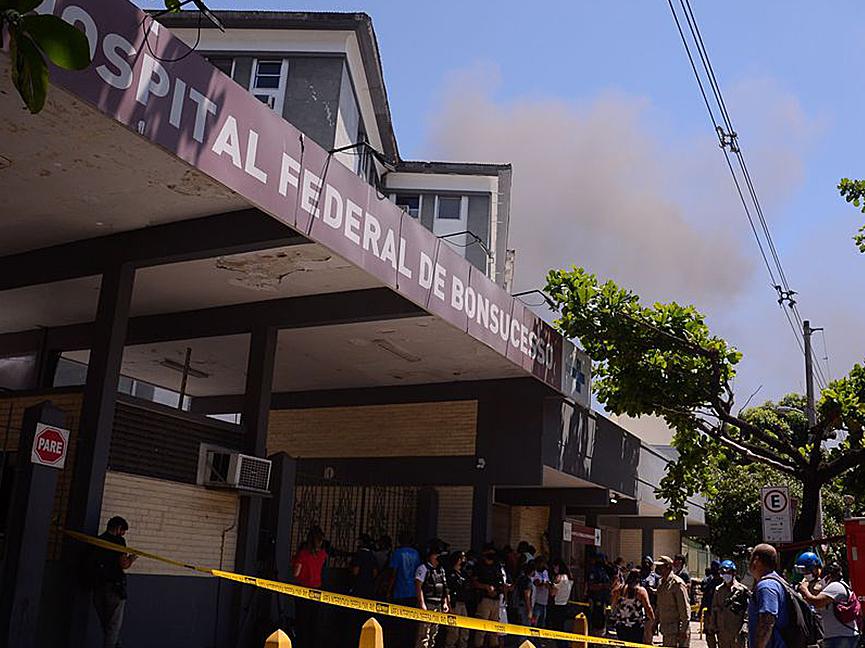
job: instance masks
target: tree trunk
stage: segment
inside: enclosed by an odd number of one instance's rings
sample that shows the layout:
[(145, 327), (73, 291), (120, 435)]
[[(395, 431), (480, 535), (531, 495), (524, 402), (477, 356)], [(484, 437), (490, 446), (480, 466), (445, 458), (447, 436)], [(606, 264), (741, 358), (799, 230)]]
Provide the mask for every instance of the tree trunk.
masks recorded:
[(800, 512), (793, 529), (793, 542), (799, 542), (813, 539), (818, 514), (820, 490), (822, 485), (815, 475), (806, 475), (803, 479), (803, 493)]

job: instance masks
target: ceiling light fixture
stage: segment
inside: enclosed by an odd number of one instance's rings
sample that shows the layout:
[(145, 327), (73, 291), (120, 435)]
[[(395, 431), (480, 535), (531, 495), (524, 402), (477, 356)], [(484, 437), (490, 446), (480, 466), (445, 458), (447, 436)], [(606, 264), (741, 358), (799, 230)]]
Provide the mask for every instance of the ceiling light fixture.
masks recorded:
[(373, 342), (375, 344), (380, 348), (393, 354), (400, 358), (409, 362), (418, 362), (422, 359), (418, 356), (414, 355), (407, 351), (398, 347), (388, 340), (382, 339), (374, 339)]
[[(186, 370), (183, 364), (168, 358), (165, 358), (157, 363), (162, 366), (182, 373)], [(199, 378), (209, 378), (210, 374), (204, 372), (190, 367), (188, 370), (188, 375)]]

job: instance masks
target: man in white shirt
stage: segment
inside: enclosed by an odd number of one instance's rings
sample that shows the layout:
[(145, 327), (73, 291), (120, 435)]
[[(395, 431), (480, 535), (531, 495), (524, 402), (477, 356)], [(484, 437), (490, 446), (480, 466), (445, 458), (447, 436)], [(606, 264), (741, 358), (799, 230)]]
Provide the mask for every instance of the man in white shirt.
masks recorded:
[(817, 609), (821, 616), (823, 624), (825, 648), (855, 648), (859, 642), (859, 632), (855, 619), (847, 623), (842, 622), (836, 615), (836, 603), (847, 603), (850, 596), (857, 596), (842, 579), (842, 570), (839, 564), (832, 563), (823, 570), (824, 586), (815, 596), (804, 581), (799, 585), (799, 590), (806, 601)]
[(546, 559), (542, 556), (535, 558), (535, 570), (531, 577), (533, 589), (533, 609), (532, 616), (534, 620), (533, 623), (536, 627), (545, 627), (546, 619), (547, 607), (551, 585), (548, 572), (546, 568)]

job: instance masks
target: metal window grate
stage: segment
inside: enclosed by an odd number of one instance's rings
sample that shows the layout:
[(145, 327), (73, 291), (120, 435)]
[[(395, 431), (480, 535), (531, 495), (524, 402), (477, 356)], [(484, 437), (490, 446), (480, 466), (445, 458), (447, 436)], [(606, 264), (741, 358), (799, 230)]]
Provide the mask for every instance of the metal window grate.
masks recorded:
[(269, 487), (269, 482), (271, 463), (269, 460), (244, 455), (239, 456), (240, 463), (239, 467), (238, 482), (239, 488), (252, 489), (262, 491), (267, 491)]
[[(311, 526), (316, 525), (322, 528), (325, 537), (334, 548), (349, 555), (356, 549), (360, 533), (369, 533), (375, 540), (387, 535), (395, 542), (402, 531), (415, 532), (417, 513), (417, 487), (391, 486), (359, 486), (307, 475), (298, 475), (295, 490), (294, 515), (292, 530), (292, 551), (296, 551), (304, 541)], [(331, 567), (343, 567), (348, 565), (349, 557), (338, 555), (328, 562)]]

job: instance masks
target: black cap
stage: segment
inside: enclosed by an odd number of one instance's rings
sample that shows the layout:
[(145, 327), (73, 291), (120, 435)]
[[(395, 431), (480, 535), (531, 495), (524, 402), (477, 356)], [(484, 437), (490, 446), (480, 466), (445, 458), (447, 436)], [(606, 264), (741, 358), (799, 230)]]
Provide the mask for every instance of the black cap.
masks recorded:
[(428, 546), (427, 555), (431, 555), (435, 554), (437, 555), (442, 554), (447, 552), (447, 544), (439, 539), (435, 538), (429, 541)]

